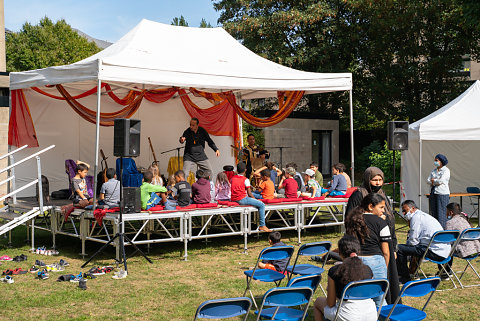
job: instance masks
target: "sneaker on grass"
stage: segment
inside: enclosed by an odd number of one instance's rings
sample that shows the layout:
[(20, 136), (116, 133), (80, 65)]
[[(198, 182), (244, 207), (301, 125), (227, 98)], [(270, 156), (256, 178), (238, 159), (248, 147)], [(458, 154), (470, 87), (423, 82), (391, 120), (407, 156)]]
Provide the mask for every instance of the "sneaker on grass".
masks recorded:
[(75, 278), (70, 279), (70, 282), (77, 283), (82, 279), (82, 273), (80, 272), (79, 274), (74, 277)]
[(39, 269), (37, 266), (33, 265), (29, 270), (30, 273), (36, 273), (40, 270)]
[(87, 280), (85, 279), (80, 279), (79, 282), (78, 287), (83, 290), (86, 290), (87, 288)]
[(3, 282), (9, 284), (15, 283), (14, 282), (13, 278), (9, 275), (5, 276), (5, 277), (0, 279), (0, 282)]
[(114, 279), (122, 279), (126, 278), (128, 274), (127, 271), (121, 270), (120, 271), (113, 273), (115, 274), (111, 277)]
[(43, 280), (48, 279), (49, 277), (48, 273), (45, 269), (43, 270), (38, 272), (37, 274), (37, 278)]
[(92, 268), (87, 272), (89, 273), (96, 276), (99, 275), (103, 275), (106, 273), (97, 267), (94, 267)]

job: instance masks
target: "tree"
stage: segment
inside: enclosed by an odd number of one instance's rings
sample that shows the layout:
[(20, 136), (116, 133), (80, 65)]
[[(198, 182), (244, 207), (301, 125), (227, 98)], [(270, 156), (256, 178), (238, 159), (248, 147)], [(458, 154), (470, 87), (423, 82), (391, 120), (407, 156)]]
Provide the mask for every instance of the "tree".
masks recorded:
[[(414, 121), (436, 110), (464, 90), (468, 84), (457, 71), (461, 69), (463, 55), (479, 53), (478, 34), (471, 25), (464, 23), (463, 10), (457, 2), (462, 0), (385, 0), (381, 1), (363, 0), (350, 1), (338, 0), (283, 0), (252, 0), (248, 1), (220, 0), (214, 3), (215, 9), (221, 13), (219, 21), (232, 35), (257, 54), (281, 64), (301, 70), (316, 72), (353, 72), (353, 88), (356, 128), (364, 129), (385, 127), (385, 121), (399, 119)], [(345, 129), (347, 115), (348, 97), (344, 92), (307, 96), (309, 110), (338, 113)]]
[(7, 71), (21, 71), (44, 68), (51, 66), (65, 65), (73, 63), (88, 57), (100, 51), (96, 44), (81, 36), (70, 27), (63, 19), (53, 23), (49, 18), (45, 17), (39, 21), (39, 25), (32, 25), (29, 23), (25, 23), (19, 32), (14, 32), (6, 34), (6, 47)]
[(176, 17), (172, 19), (171, 25), (182, 26), (188, 27), (189, 26), (188, 23), (185, 18), (184, 18), (182, 14), (180, 17)]
[(210, 28), (214, 27), (208, 22), (208, 24), (204, 18), (203, 17), (199, 26), (201, 28)]

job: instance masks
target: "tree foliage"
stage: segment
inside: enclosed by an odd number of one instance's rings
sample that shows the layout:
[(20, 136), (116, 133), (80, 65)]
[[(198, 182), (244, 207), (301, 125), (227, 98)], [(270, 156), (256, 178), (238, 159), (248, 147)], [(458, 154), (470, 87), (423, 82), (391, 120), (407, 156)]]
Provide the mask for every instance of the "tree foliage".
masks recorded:
[(33, 25), (29, 23), (25, 23), (19, 32), (6, 33), (6, 47), (7, 71), (22, 71), (43, 68), (51, 66), (65, 65), (73, 63), (88, 57), (100, 51), (96, 44), (81, 36), (70, 27), (63, 19), (53, 23), (49, 18), (45, 17), (39, 21), (39, 25)]
[(182, 14), (180, 17), (176, 17), (172, 19), (171, 25), (179, 26), (183, 26), (187, 27), (189, 26), (188, 23), (185, 18), (184, 18)]
[[(464, 9), (458, 0), (384, 0), (380, 1), (368, 0), (249, 0), (218, 0), (213, 5), (220, 13), (220, 22), (232, 35), (257, 54), (281, 64), (301, 70), (316, 72), (352, 72), (356, 129), (380, 128), (385, 126), (386, 121), (399, 119), (414, 121), (434, 111), (462, 92), (468, 85), (458, 72), (462, 67), (462, 55), (479, 53), (479, 41), (478, 24), (473, 27), (465, 21)], [(344, 92), (307, 96), (310, 111), (338, 113), (342, 120), (348, 117), (348, 96)]]

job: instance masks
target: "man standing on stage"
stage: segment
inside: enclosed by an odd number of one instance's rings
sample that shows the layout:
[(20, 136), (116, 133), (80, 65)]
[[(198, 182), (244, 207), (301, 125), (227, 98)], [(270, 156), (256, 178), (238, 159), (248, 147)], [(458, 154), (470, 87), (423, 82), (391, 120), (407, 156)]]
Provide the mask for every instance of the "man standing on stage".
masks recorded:
[(249, 179), (252, 172), (252, 163), (254, 159), (259, 157), (258, 152), (259, 152), (258, 147), (255, 143), (255, 138), (253, 134), (249, 134), (247, 137), (247, 141), (248, 145), (243, 149), (243, 160), (246, 164), (246, 177)]
[(208, 170), (211, 176), (213, 174), (212, 169), (204, 150), (206, 141), (213, 150), (218, 158), (220, 156), (220, 152), (206, 130), (202, 127), (199, 126), (199, 120), (193, 117), (190, 121), (190, 127), (185, 130), (179, 140), (180, 144), (186, 143), (183, 160), (184, 161), (183, 170), (188, 178), (190, 171), (196, 172), (196, 168), (193, 168), (195, 164), (201, 169), (205, 171)]

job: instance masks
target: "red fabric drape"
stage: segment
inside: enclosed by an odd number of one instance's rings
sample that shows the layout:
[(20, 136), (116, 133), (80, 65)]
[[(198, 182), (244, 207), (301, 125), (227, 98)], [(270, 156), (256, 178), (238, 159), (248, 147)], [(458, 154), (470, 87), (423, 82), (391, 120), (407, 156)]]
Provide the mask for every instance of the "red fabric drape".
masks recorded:
[[(178, 92), (185, 108), (190, 116), (198, 118), (203, 126), (210, 134), (217, 135), (232, 136), (237, 147), (240, 142), (240, 137), (237, 114), (248, 123), (258, 127), (266, 127), (274, 125), (286, 118), (295, 108), (303, 96), (304, 91), (296, 91), (278, 92), (279, 106), (279, 111), (269, 118), (263, 119), (255, 117), (237, 105), (235, 96), (232, 91), (227, 92), (215, 93), (200, 91), (194, 88), (190, 88), (190, 92), (197, 97), (202, 97), (210, 101), (214, 106), (206, 109), (202, 109), (195, 105), (188, 96), (185, 90), (176, 88), (170, 88), (146, 91), (139, 91), (131, 90), (122, 98), (115, 95), (109, 85), (102, 83), (101, 87), (106, 90), (109, 97), (117, 103), (125, 107), (118, 111), (110, 113), (100, 113), (100, 126), (113, 126), (115, 118), (130, 118), (139, 108), (143, 98), (155, 103), (162, 103), (170, 99)], [(13, 90), (12, 95), (12, 111), (9, 126), (9, 144), (16, 146), (27, 144), (32, 147), (38, 145), (34, 127), (26, 100), (22, 90)], [(58, 96), (48, 93), (36, 87), (32, 87), (33, 90), (48, 97), (66, 101), (73, 110), (84, 119), (92, 123), (96, 123), (96, 111), (90, 109), (78, 102), (77, 99), (84, 98), (97, 92), (97, 86), (77, 96), (71, 96), (63, 86), (55, 85), (61, 96)]]
[(24, 95), (23, 90), (19, 89), (20, 90), (12, 90), (11, 93), (12, 106), (9, 124), (8, 141), (8, 145), (20, 147), (26, 144), (30, 147), (39, 147), (38, 141), (32, 119), (27, 102)]
[(188, 114), (192, 117), (198, 118), (201, 125), (203, 127), (211, 134), (219, 136), (233, 136), (236, 146), (240, 139), (240, 135), (238, 127), (238, 119), (235, 111), (227, 100), (224, 100), (217, 105), (206, 109), (202, 109), (195, 105), (187, 94), (185, 90), (181, 89), (177, 89), (183, 104)]

